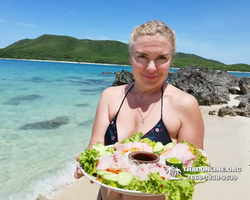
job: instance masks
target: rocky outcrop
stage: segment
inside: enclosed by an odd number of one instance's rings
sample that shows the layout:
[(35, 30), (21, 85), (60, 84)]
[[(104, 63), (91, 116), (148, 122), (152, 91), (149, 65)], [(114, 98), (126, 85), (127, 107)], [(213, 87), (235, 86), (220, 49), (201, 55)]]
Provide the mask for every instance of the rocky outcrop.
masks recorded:
[(54, 119), (46, 121), (38, 122), (27, 124), (19, 128), (20, 129), (24, 130), (35, 129), (54, 129), (58, 128), (63, 125), (65, 125), (69, 123), (69, 117), (65, 116), (60, 116), (62, 117), (58, 117)]
[[(244, 99), (240, 104), (232, 109), (228, 107), (221, 108), (219, 112), (211, 110), (209, 114), (214, 115), (218, 114), (220, 116), (230, 115), (233, 116), (237, 115), (244, 116), (248, 116), (248, 105), (249, 101), (248, 97), (242, 94), (250, 94), (250, 78), (244, 77), (240, 78), (233, 75), (224, 70), (217, 72), (217, 70), (212, 71), (208, 68), (204, 69), (197, 69), (196, 66), (192, 66), (183, 68), (175, 72), (170, 72), (167, 77), (165, 81), (186, 92), (194, 96), (197, 100), (200, 105), (205, 105), (207, 106), (219, 104), (226, 104), (230, 101), (229, 94), (237, 94)], [(117, 73), (113, 86), (126, 84), (135, 80), (131, 72), (126, 71), (122, 71)]]
[(185, 68), (181, 69), (173, 73), (170, 73), (166, 79), (166, 83), (167, 82), (188, 93), (193, 95), (196, 98), (200, 105), (207, 105), (222, 104), (227, 103), (230, 99), (228, 93), (229, 94), (227, 81), (228, 82), (236, 83), (231, 75), (229, 79), (222, 75), (210, 72), (210, 69), (205, 69), (197, 70), (195, 66)]
[(131, 72), (122, 70), (121, 72), (117, 72), (116, 75), (115, 80), (112, 85), (113, 86), (117, 86), (129, 83), (134, 81), (135, 80), (133, 74)]
[(244, 77), (240, 79), (239, 82), (239, 86), (241, 93), (245, 95), (245, 94), (249, 94), (250, 92), (250, 78), (246, 77)]
[(235, 116), (244, 116), (250, 118), (250, 108), (249, 104), (250, 103), (246, 104), (242, 102), (240, 102), (238, 106), (234, 106), (230, 107), (229, 106), (223, 107), (219, 109), (218, 116), (222, 117), (226, 115)]

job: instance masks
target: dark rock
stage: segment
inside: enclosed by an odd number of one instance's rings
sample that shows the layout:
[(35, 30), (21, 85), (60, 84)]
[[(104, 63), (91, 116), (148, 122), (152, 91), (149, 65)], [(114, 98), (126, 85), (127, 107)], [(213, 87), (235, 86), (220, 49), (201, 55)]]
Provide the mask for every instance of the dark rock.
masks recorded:
[(55, 129), (61, 126), (61, 125), (65, 125), (69, 123), (69, 117), (65, 116), (60, 116), (62, 117), (58, 117), (54, 119), (46, 121), (38, 122), (27, 124), (19, 128), (20, 129), (24, 130), (35, 129)]
[(207, 114), (212, 115), (217, 115), (217, 111), (213, 110), (214, 111), (209, 111), (209, 113)]
[(197, 70), (195, 66), (191, 66), (189, 67), (183, 68), (176, 72), (168, 75), (167, 79), (166, 77), (166, 82), (167, 82), (188, 93), (192, 95), (196, 98), (199, 103), (199, 105), (206, 105), (221, 104), (226, 103), (228, 102), (230, 98), (229, 99), (228, 90), (222, 86), (227, 84), (214, 84), (213, 81), (218, 79), (216, 77), (212, 77), (210, 70), (201, 71)]
[(218, 112), (218, 116), (222, 117), (226, 115), (229, 115), (230, 114), (230, 110), (228, 106), (220, 108)]
[(250, 94), (245, 94), (247, 95), (243, 95), (235, 97), (235, 99), (236, 99), (243, 102), (248, 103), (250, 102)]
[(97, 87), (85, 88), (78, 90), (84, 93), (88, 93), (99, 92), (97, 93), (101, 92), (107, 88), (107, 86), (103, 85), (95, 85), (99, 87)]
[(228, 89), (229, 93), (234, 94), (238, 94), (238, 95), (242, 94), (241, 91), (234, 87), (231, 87)]
[(34, 95), (21, 96), (9, 99), (8, 101), (3, 104), (10, 105), (17, 105), (24, 101), (31, 101), (35, 100), (39, 98), (41, 98), (41, 96), (37, 95), (34, 94)]
[(237, 116), (237, 113), (235, 111), (231, 111), (229, 115), (232, 116)]
[(250, 93), (250, 78), (246, 77), (244, 77), (240, 79), (239, 82), (239, 87), (242, 94), (246, 94)]
[(92, 125), (94, 121), (94, 119), (90, 119), (88, 120), (83, 122), (77, 125), (81, 126), (85, 126), (83, 127), (88, 126), (92, 126)]
[[(224, 104), (230, 102), (229, 94), (230, 92), (234, 94), (239, 94), (240, 91), (232, 88), (238, 87), (239, 81), (240, 79), (232, 74), (228, 74), (226, 70), (223, 70), (218, 72), (215, 70), (212, 71), (208, 68), (198, 70), (196, 66), (189, 66), (174, 72), (170, 72), (165, 80), (166, 82), (171, 84), (176, 87), (194, 96), (197, 100), (200, 105), (206, 105), (208, 106), (218, 104)], [(121, 72), (117, 72), (115, 80), (113, 86), (126, 84), (134, 81), (133, 73), (124, 70)]]
[(28, 81), (41, 83), (42, 82), (49, 82), (44, 79), (45, 78), (39, 77), (33, 77), (29, 79), (28, 80)]
[(238, 106), (238, 108), (246, 108), (248, 105), (248, 103), (243, 101), (241, 101)]
[(102, 72), (102, 74), (112, 74), (112, 72)]
[(227, 106), (220, 109), (219, 110), (218, 116), (220, 116), (222, 117), (226, 115), (235, 116), (241, 116), (250, 117), (250, 99), (249, 97), (250, 95), (245, 95), (245, 98), (240, 98), (243, 100), (237, 105), (239, 106), (235, 106), (229, 107)]
[(45, 196), (41, 195), (40, 195), (35, 199), (38, 200), (48, 200)]
[(74, 106), (76, 106), (83, 107), (87, 107), (91, 105), (87, 103), (82, 103), (84, 104), (78, 104)]
[(126, 84), (134, 81), (135, 80), (133, 74), (131, 72), (122, 70), (121, 72), (117, 72), (116, 75), (115, 80), (112, 85), (113, 86), (117, 86)]

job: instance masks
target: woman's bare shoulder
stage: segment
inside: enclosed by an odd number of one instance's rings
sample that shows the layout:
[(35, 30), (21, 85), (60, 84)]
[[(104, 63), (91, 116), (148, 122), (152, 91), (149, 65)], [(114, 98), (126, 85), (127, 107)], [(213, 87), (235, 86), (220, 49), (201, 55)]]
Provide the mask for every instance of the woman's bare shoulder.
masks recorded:
[(172, 85), (168, 84), (165, 89), (164, 96), (167, 96), (167, 98), (173, 105), (182, 109), (185, 108), (192, 108), (194, 106), (198, 106), (198, 103), (196, 98), (192, 95), (184, 91), (183, 91)]

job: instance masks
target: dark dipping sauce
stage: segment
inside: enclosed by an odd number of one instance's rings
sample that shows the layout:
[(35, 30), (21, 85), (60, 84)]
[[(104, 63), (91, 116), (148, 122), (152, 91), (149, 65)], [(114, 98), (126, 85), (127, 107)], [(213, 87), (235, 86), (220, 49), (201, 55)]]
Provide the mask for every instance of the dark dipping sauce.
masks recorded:
[(155, 163), (159, 161), (159, 156), (155, 154), (149, 152), (137, 151), (135, 152), (131, 152), (129, 155), (129, 157), (130, 159), (138, 161), (140, 164), (145, 163)]

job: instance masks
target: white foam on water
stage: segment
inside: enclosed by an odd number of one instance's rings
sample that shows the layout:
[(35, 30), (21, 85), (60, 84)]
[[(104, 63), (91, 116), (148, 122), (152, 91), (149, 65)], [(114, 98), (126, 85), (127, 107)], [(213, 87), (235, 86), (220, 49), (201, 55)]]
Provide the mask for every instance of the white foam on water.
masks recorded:
[(48, 175), (42, 179), (27, 185), (21, 192), (14, 194), (13, 194), (8, 197), (7, 196), (2, 198), (0, 198), (2, 200), (34, 200), (38, 198), (40, 196), (50, 199), (55, 196), (65, 188), (66, 186), (76, 182), (76, 180), (73, 175), (74, 175), (74, 171), (76, 166), (76, 162), (69, 162), (65, 164), (65, 168), (59, 170), (52, 174)]

